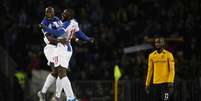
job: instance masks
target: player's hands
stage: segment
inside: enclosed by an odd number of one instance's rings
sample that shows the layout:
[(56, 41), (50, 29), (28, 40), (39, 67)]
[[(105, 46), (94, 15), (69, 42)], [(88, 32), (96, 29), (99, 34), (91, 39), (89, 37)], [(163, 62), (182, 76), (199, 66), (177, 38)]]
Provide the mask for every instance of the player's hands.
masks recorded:
[(150, 87), (149, 86), (145, 86), (145, 91), (148, 95), (150, 92)]
[(93, 38), (89, 38), (89, 43), (95, 44), (93, 43), (95, 43), (95, 39)]
[(174, 84), (172, 83), (168, 83), (168, 90), (170, 94), (172, 94), (174, 90)]

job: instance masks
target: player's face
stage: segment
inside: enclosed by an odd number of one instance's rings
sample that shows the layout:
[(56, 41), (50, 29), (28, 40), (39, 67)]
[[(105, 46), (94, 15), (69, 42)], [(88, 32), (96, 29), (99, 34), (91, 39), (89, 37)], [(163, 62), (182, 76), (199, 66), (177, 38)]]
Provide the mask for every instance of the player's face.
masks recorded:
[(163, 44), (162, 45), (162, 40), (161, 40), (158, 38), (156, 38), (155, 41), (155, 48), (158, 49), (162, 48)]
[(46, 8), (45, 14), (48, 19), (52, 19), (54, 16), (54, 9), (52, 8)]
[(63, 19), (68, 20), (72, 19), (73, 15), (72, 17), (73, 13), (70, 9), (65, 9), (62, 14), (62, 20), (65, 20)]
[(62, 14), (62, 19), (63, 21), (66, 17), (66, 14), (65, 9)]

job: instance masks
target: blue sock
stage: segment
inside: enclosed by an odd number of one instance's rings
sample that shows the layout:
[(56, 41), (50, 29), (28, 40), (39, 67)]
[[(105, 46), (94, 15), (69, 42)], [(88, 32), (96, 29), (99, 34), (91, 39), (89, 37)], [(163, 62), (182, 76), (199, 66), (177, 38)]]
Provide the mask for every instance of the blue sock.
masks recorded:
[(69, 96), (68, 101), (77, 101), (75, 97), (70, 97)]

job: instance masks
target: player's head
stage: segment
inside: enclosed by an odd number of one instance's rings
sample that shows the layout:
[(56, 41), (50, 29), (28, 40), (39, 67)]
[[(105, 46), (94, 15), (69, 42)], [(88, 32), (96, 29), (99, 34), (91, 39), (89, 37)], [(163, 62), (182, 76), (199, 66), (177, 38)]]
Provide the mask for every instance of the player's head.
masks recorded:
[(62, 20), (70, 20), (74, 18), (74, 11), (71, 9), (65, 9), (62, 14)]
[(164, 48), (165, 44), (165, 39), (161, 37), (157, 37), (159, 38), (155, 38), (155, 48), (158, 50)]
[(45, 15), (48, 19), (52, 19), (54, 17), (55, 13), (54, 12), (54, 8), (52, 7), (47, 7), (45, 10)]

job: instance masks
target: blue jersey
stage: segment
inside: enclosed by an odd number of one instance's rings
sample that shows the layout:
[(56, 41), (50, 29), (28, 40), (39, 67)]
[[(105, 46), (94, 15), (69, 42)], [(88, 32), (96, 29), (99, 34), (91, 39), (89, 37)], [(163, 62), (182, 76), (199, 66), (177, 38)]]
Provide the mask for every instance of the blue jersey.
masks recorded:
[[(55, 30), (61, 27), (63, 26), (61, 25), (63, 25), (61, 20), (57, 17), (56, 16), (50, 20), (46, 18), (43, 19), (41, 23), (42, 24), (46, 26), (50, 29)], [(46, 36), (47, 33), (51, 36), (55, 38), (59, 37), (57, 35), (53, 33), (49, 33), (46, 29), (43, 29), (42, 31), (44, 35), (44, 40), (47, 45), (49, 42)]]
[(81, 31), (80, 30), (79, 26), (78, 25), (78, 21), (77, 23), (74, 19), (69, 21), (64, 21), (63, 24), (63, 26), (57, 29), (52, 29), (48, 27), (44, 29), (49, 33), (51, 33), (57, 36), (57, 37), (61, 37), (64, 38), (64, 37), (68, 39), (68, 38), (72, 37), (71, 34), (72, 34), (72, 30), (75, 31), (76, 37), (77, 37), (81, 40), (86, 41), (90, 41), (90, 39), (87, 35), (86, 37), (86, 34)]
[(46, 30), (48, 34), (49, 33), (50, 33), (56, 36), (58, 37), (56, 38), (62, 38), (60, 39), (65, 38), (66, 38), (69, 43), (67, 44), (68, 48), (68, 51), (72, 51), (72, 47), (70, 43), (70, 41), (73, 36), (74, 32), (75, 32), (76, 37), (77, 37), (82, 40), (86, 41), (90, 41), (90, 38), (87, 36), (81, 31), (80, 30), (78, 25), (78, 21), (77, 23), (74, 19), (69, 21), (64, 21), (63, 24), (63, 26), (56, 29), (52, 29), (48, 27), (47, 27), (43, 30)]

